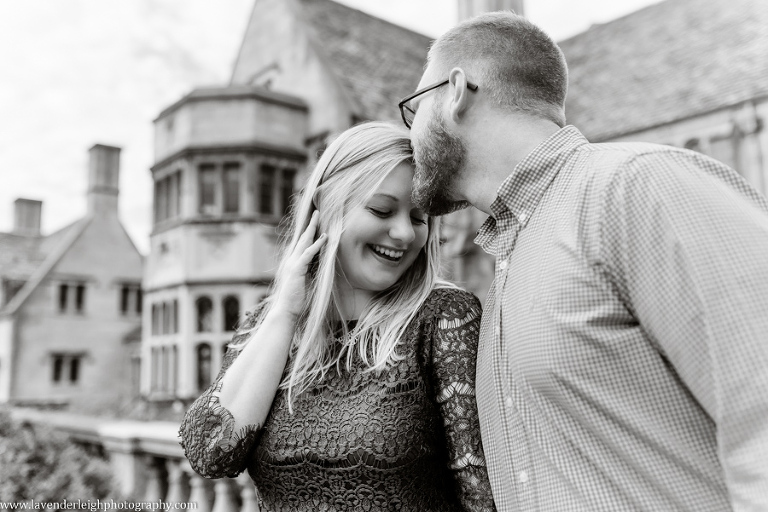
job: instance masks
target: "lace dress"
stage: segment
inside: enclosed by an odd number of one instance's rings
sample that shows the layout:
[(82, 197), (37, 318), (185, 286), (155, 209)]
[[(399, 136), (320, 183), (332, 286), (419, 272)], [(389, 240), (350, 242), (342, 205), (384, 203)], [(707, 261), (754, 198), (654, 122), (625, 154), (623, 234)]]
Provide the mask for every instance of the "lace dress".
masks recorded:
[[(294, 414), (289, 414), (286, 393), (279, 389), (263, 428), (252, 426), (233, 433), (233, 416), (217, 402), (222, 376), (237, 355), (227, 352), (220, 374), (210, 388), (191, 405), (181, 425), (182, 446), (193, 468), (205, 478), (234, 477), (246, 468), (257, 488), (262, 511), (412, 511), (416, 512), (495, 511), (482, 450), (474, 390), (477, 342), (479, 333), (480, 305), (473, 295), (457, 289), (434, 290), (407, 331), (398, 352), (405, 356), (383, 374), (361, 371), (364, 367), (358, 357), (351, 371), (328, 375), (324, 381), (294, 399)], [(253, 327), (256, 317), (252, 314), (245, 327)]]

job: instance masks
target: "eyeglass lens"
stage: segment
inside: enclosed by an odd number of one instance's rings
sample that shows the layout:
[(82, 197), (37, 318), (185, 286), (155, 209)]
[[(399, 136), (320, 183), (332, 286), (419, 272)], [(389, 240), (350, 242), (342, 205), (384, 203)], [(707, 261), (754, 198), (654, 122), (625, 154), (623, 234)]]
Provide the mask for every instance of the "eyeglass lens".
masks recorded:
[(407, 127), (411, 127), (415, 114), (414, 110), (410, 107), (410, 101), (402, 105), (402, 115)]

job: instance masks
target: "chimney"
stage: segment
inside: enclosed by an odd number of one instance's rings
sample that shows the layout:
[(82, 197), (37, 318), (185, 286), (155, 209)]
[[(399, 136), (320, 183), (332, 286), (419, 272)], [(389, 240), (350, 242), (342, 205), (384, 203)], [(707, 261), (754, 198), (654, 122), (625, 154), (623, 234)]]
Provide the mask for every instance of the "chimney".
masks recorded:
[(21, 198), (17, 198), (14, 203), (15, 208), (14, 217), (14, 226), (13, 233), (18, 235), (31, 236), (40, 236), (41, 232), (41, 217), (42, 201)]
[(89, 174), (88, 197), (88, 214), (96, 214), (117, 213), (117, 209), (119, 189), (119, 160), (121, 148), (99, 144), (95, 144), (89, 151)]
[(480, 14), (487, 12), (506, 10), (513, 10), (516, 14), (524, 16), (524, 0), (459, 0), (458, 5), (458, 21), (460, 22)]

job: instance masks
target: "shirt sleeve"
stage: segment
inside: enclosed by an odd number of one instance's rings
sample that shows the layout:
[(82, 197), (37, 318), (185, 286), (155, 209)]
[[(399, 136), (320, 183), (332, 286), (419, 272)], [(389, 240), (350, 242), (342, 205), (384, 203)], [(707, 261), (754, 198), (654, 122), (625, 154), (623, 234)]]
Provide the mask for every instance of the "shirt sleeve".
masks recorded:
[(481, 440), (478, 414), (475, 393), (475, 373), (481, 313), (481, 307), (477, 297), (467, 292), (447, 289), (438, 294), (437, 319), (432, 341), (430, 373), (434, 392), (444, 427), (449, 459), (449, 466), (454, 478), (454, 488), (465, 511), (495, 511)]
[[(236, 477), (246, 468), (249, 456), (260, 432), (260, 425), (247, 425), (238, 431), (234, 431), (235, 420), (232, 414), (219, 403), (219, 396), (222, 386), (222, 379), (227, 370), (242, 350), (228, 348), (223, 360), (222, 366), (214, 382), (187, 410), (180, 427), (181, 444), (192, 467), (197, 473), (206, 478)], [(262, 307), (261, 304), (253, 313), (249, 313), (246, 320), (232, 339), (233, 344), (246, 342), (251, 330), (256, 326)]]
[(719, 455), (734, 511), (768, 509), (768, 352), (768, 203), (731, 169), (707, 157), (690, 152), (674, 151), (637, 156), (615, 176), (608, 191), (601, 235), (605, 258), (621, 294), (649, 339), (666, 358), (687, 389), (715, 423)]

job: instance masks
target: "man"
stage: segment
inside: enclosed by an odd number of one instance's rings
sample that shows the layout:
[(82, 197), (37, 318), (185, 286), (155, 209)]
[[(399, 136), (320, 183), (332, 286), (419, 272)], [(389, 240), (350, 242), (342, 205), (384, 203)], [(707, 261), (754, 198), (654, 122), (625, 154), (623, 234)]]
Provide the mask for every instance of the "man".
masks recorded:
[(652, 144), (591, 144), (563, 119), (568, 74), (562, 53), (547, 35), (523, 18), (509, 13), (491, 13), (466, 21), (439, 38), (431, 48), (419, 91), (400, 104), (404, 119), (411, 128), (416, 168), (413, 196), (428, 213), (441, 214), (471, 204), (490, 215), (475, 241), (497, 258), (495, 280), (486, 304), (477, 367), (477, 393), (484, 447), (498, 510), (649, 511), (768, 510), (768, 202), (731, 169), (698, 153)]

